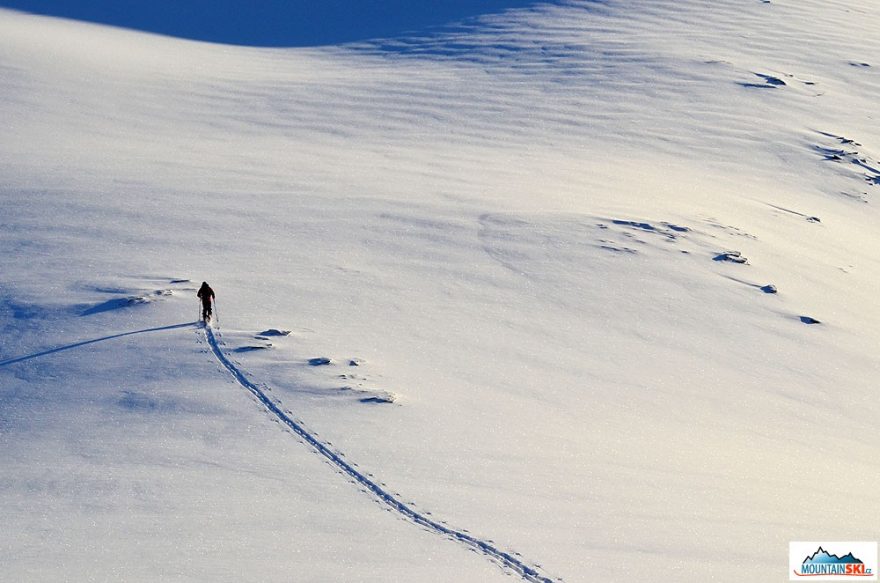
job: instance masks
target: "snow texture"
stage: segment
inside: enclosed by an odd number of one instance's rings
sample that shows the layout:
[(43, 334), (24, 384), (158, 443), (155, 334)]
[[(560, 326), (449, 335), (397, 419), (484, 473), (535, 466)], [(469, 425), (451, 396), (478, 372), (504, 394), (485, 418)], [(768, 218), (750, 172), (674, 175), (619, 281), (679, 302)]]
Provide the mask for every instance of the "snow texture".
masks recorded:
[[(0, 566), (10, 581), (567, 581), (743, 581), (779, 581), (790, 540), (876, 540), (880, 506), (876, 478), (880, 316), (877, 306), (880, 160), (878, 5), (837, 1), (562, 0), (542, 2), (381, 40), (300, 48), (261, 48), (212, 44), (0, 9), (0, 274), (0, 509)], [(199, 327), (196, 288), (206, 279), (218, 295), (213, 328)]]

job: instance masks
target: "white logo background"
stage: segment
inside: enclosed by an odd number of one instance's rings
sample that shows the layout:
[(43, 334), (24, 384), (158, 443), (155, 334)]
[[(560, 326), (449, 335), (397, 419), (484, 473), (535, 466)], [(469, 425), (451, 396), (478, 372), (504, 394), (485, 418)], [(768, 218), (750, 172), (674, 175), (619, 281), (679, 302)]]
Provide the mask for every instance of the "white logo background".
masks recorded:
[[(789, 542), (789, 580), (794, 581), (801, 581), (805, 582), (818, 581), (878, 581), (878, 575), (878, 542), (859, 542), (851, 541), (847, 542), (811, 541)], [(830, 554), (841, 557), (849, 553), (864, 562), (866, 569), (871, 569), (871, 576), (843, 576), (835, 575), (813, 576), (798, 576), (799, 569), (805, 558), (814, 554), (820, 546)]]

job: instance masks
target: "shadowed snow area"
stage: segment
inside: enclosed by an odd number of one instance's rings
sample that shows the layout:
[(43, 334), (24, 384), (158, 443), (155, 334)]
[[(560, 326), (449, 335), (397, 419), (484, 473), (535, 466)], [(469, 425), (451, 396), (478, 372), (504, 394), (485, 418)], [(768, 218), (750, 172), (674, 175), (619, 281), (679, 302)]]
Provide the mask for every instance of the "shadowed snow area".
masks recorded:
[(377, 38), (389, 38), (418, 30), (435, 29), (457, 21), (535, 4), (535, 0), (443, 0), (439, 2), (414, 2), (407, 0), (191, 0), (184, 2), (172, 0), (154, 0), (148, 3), (135, 0), (91, 0), (87, 2), (69, 2), (65, 0), (0, 0), (0, 7), (33, 13), (110, 25), (188, 39), (235, 45), (262, 46), (306, 46), (339, 44)]
[[(359, 43), (307, 48), (249, 48), (207, 44), (0, 9), (0, 249), (0, 508), (0, 563), (9, 580), (407, 581), (731, 581), (779, 581), (790, 540), (875, 540), (880, 504), (876, 481), (880, 316), (876, 300), (880, 170), (878, 7), (819, 0), (602, 2), (568, 1), (512, 5), (441, 31), (357, 36)], [(215, 344), (197, 325), (196, 288), (206, 279), (217, 293)]]

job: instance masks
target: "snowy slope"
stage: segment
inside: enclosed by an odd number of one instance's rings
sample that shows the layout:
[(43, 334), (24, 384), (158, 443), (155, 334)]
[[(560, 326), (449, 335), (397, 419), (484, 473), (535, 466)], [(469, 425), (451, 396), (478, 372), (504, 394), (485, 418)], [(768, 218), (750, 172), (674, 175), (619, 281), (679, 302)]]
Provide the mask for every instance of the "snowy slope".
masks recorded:
[[(2, 240), (0, 299), (0, 499), (8, 527), (0, 530), (0, 563), (14, 580), (484, 581), (522, 573), (397, 511), (321, 456), (256, 399), (248, 384), (267, 392), (284, 412), (414, 512), (484, 542), (552, 580), (739, 581), (776, 581), (784, 575), (788, 540), (876, 540), (880, 505), (876, 482), (880, 310), (876, 307), (880, 128), (874, 108), (880, 85), (880, 40), (873, 31), (880, 7), (833, 2), (659, 0), (649, 3), (614, 1), (539, 4), (451, 27), (444, 34), (311, 49), (250, 49), (198, 43), (0, 10)], [(219, 329), (235, 378), (195, 325), (194, 286), (208, 280), (218, 293)], [(288, 336), (261, 335), (269, 328), (291, 330)]]

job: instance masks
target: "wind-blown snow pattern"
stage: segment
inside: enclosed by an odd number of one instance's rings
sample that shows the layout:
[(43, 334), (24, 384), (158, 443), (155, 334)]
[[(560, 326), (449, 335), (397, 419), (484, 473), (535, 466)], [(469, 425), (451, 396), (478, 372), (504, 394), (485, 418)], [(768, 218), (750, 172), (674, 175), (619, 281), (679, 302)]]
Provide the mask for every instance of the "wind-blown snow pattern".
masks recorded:
[(416, 524), (428, 528), (437, 533), (449, 537), (482, 553), (520, 575), (527, 581), (539, 583), (551, 583), (552, 579), (541, 575), (537, 570), (511, 554), (500, 550), (490, 543), (444, 525), (421, 514), (395, 497), (343, 459), (343, 455), (331, 449), (286, 413), (256, 384), (251, 381), (225, 354), (212, 326), (204, 326), (206, 339), (215, 357), (224, 366), (240, 385), (252, 393), (262, 405), (319, 454), (385, 504)]
[[(0, 563), (5, 578), (17, 581), (494, 581), (534, 572), (557, 581), (776, 581), (785, 570), (787, 541), (877, 539), (878, 419), (880, 235), (879, 7), (839, 0), (555, 0), (525, 4), (518, 0), (507, 10), (359, 43), (272, 49), (206, 43), (0, 9), (0, 509)], [(194, 322), (200, 281), (215, 289), (222, 322), (225, 364)], [(390, 502), (308, 443), (239, 381), (248, 381), (309, 435), (396, 502)]]

